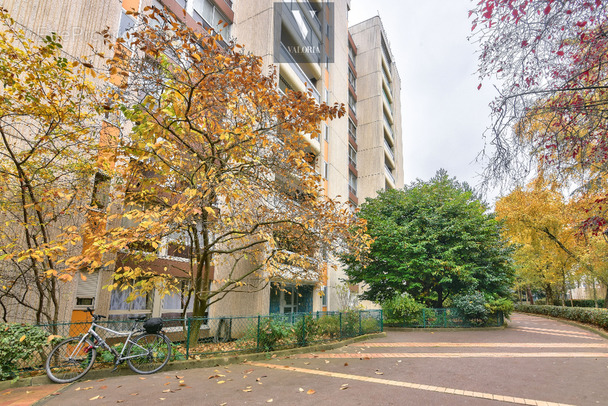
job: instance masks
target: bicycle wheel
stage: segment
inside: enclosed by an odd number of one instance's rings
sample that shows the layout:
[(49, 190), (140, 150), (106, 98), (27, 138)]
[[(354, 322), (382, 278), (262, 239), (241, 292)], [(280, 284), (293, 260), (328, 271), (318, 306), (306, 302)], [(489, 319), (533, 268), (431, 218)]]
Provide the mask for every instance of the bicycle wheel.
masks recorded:
[(65, 340), (53, 348), (46, 359), (45, 367), (47, 375), (51, 380), (57, 383), (67, 383), (75, 381), (84, 376), (91, 368), (96, 358), (97, 352), (88, 338), (81, 342), (81, 337), (73, 337)]
[(151, 334), (144, 334), (136, 338), (133, 343), (129, 343), (129, 346), (126, 352), (126, 357), (135, 357), (127, 359), (128, 366), (135, 372), (142, 374), (151, 374), (163, 368), (168, 363), (171, 353), (171, 341), (164, 335), (153, 333)]

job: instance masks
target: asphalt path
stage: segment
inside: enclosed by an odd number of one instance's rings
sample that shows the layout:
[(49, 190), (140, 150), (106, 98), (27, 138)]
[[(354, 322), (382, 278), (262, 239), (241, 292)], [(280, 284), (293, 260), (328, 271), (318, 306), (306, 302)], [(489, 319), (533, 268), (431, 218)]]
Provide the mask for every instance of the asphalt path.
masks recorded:
[(175, 405), (354, 405), (508, 405), (517, 404), (547, 406), (568, 405), (608, 405), (608, 340), (594, 333), (578, 327), (543, 318), (515, 313), (506, 329), (489, 330), (429, 331), (389, 331), (385, 338), (361, 342), (330, 351), (295, 355), (222, 367), (163, 372), (148, 376), (132, 375), (73, 383), (59, 392), (40, 401), (37, 405)]

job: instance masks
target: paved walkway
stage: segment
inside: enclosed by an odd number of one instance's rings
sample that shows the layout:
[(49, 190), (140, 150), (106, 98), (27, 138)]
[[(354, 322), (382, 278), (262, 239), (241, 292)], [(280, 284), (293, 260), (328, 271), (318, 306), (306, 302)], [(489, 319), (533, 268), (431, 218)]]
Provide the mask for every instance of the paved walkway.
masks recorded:
[(516, 404), (546, 406), (569, 405), (608, 405), (608, 340), (580, 328), (534, 316), (515, 314), (509, 328), (502, 330), (389, 332), (386, 338), (355, 344), (331, 351), (296, 355), (280, 359), (275, 358), (262, 362), (252, 362), (226, 367), (196, 369), (142, 376), (136, 375), (108, 378), (103, 380), (78, 382), (38, 403), (46, 405), (107, 405), (121, 403), (131, 405), (258, 405), (419, 405), (505, 405)]

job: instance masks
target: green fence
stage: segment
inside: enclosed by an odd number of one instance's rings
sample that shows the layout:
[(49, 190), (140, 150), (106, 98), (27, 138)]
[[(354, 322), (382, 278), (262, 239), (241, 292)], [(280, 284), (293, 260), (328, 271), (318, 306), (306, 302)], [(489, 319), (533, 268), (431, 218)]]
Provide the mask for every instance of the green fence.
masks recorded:
[[(323, 312), (262, 315), (257, 316), (173, 319), (163, 319), (164, 325), (163, 330), (173, 342), (173, 360), (199, 359), (220, 354), (262, 352), (303, 346), (383, 331), (382, 310), (368, 310), (348, 312)], [(46, 356), (52, 347), (50, 342), (24, 359), (0, 360), (0, 369), (3, 362), (10, 362), (18, 366), (19, 374), (38, 373), (42, 370)], [(88, 329), (91, 323), (58, 323), (56, 324), (42, 324), (37, 326), (56, 342), (64, 337), (83, 335)], [(117, 331), (128, 332), (133, 325), (134, 321), (104, 321), (99, 324)], [(99, 349), (96, 367), (111, 366), (112, 358), (109, 352)], [(97, 331), (109, 344), (119, 346), (124, 342), (124, 337), (119, 337), (98, 329)]]
[(460, 328), (483, 327), (501, 327), (504, 323), (504, 316), (502, 312), (498, 312), (490, 315), (487, 319), (471, 319), (463, 316), (460, 312), (455, 309), (445, 308), (433, 309), (425, 308), (420, 312), (410, 316), (403, 320), (385, 320), (387, 326), (415, 328)]

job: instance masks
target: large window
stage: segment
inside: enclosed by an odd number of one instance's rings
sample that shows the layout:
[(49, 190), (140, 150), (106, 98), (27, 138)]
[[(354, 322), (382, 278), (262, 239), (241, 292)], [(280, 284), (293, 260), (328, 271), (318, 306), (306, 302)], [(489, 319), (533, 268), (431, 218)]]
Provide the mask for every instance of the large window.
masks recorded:
[[(231, 25), (223, 13), (208, 0), (193, 0), (193, 7), (194, 13), (198, 14), (199, 17), (202, 17), (209, 26), (218, 33), (226, 40), (230, 39), (230, 33)], [(227, 22), (228, 26), (224, 26)]]
[(353, 146), (349, 144), (349, 164), (356, 168), (357, 164), (357, 153)]
[(128, 301), (129, 296), (132, 292), (131, 287), (123, 290), (119, 288), (112, 291), (110, 303), (109, 316), (109, 320), (127, 320), (129, 315), (138, 315), (151, 314), (152, 306), (152, 299), (150, 294), (137, 297), (130, 301)]
[(193, 308), (194, 297), (188, 297), (189, 283), (186, 281), (181, 281), (179, 288), (180, 288), (179, 292), (173, 292), (164, 296), (162, 300), (162, 316), (168, 318), (181, 318), (184, 309), (187, 309), (187, 314), (191, 312)]

